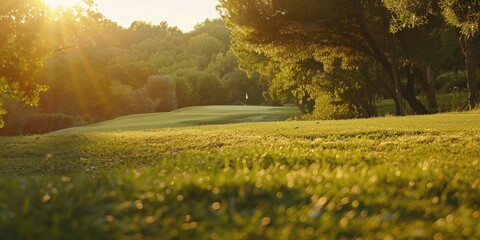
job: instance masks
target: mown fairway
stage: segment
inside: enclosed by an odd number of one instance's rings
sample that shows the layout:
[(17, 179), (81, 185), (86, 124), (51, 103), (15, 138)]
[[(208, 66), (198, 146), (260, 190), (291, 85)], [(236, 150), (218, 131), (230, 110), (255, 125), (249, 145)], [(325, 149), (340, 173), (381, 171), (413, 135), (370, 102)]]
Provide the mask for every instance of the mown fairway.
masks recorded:
[(175, 128), (126, 132), (114, 132), (4, 138), (0, 138), (0, 238), (5, 239), (326, 239), (480, 239), (480, 111), (469, 113), (396, 118), (392, 117), (362, 120), (305, 122), (250, 123), (241, 124)]
[(172, 112), (132, 115), (83, 127), (67, 129), (55, 132), (54, 134), (73, 133), (81, 133), (105, 131), (126, 131), (163, 128), (170, 127), (176, 127), (193, 126), (211, 124), (223, 124), (251, 122), (282, 121), (300, 114), (300, 112), (296, 106), (278, 107), (256, 106), (202, 106), (200, 107), (190, 107), (177, 110)]

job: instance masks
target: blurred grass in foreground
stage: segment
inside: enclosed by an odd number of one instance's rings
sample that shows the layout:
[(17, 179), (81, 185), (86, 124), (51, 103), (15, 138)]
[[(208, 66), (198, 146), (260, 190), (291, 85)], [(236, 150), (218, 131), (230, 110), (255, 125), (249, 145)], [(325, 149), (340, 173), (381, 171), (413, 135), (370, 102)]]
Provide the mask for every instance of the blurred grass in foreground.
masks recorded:
[(259, 123), (159, 129), (159, 130), (0, 138), (0, 236), (4, 239), (350, 239), (354, 238), (371, 239), (473, 239), (480, 238), (480, 118), (480, 111), (466, 113), (456, 113), (425, 116), (393, 117), (338, 121)]

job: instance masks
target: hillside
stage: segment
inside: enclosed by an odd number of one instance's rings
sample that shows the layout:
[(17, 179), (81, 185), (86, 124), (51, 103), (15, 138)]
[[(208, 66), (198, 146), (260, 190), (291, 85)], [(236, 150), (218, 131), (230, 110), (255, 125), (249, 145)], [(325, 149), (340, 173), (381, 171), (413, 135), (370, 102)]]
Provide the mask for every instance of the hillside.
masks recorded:
[(81, 133), (105, 131), (126, 131), (152, 129), (192, 126), (211, 124), (225, 124), (247, 122), (283, 121), (301, 113), (296, 106), (278, 107), (254, 106), (202, 106), (200, 107), (189, 107), (170, 112), (162, 113), (143, 114), (127, 116), (87, 126), (68, 129), (57, 131), (51, 134)]

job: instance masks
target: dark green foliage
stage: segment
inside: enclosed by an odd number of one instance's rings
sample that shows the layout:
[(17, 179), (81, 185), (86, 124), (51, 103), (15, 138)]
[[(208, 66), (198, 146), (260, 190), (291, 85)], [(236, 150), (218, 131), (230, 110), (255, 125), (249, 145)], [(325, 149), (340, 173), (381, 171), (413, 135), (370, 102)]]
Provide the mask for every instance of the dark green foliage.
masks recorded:
[(23, 127), (22, 134), (25, 135), (30, 135), (41, 134), (55, 131), (56, 130), (73, 127), (75, 124), (75, 119), (73, 116), (67, 115), (63, 113), (37, 113), (28, 117), (27, 121)]
[[(201, 33), (191, 38), (188, 42), (188, 51), (194, 54), (193, 56), (197, 55), (205, 58), (208, 60), (207, 63), (215, 56), (220, 53), (225, 51), (225, 45), (219, 40), (211, 36), (207, 33)], [(207, 66), (199, 67), (201, 69)]]
[(218, 76), (213, 74), (198, 73), (197, 75), (189, 77), (195, 82), (195, 92), (198, 99), (198, 103), (201, 105), (222, 105), (228, 102), (226, 90)]
[(437, 77), (437, 86), (440, 90), (441, 92), (445, 92), (450, 93), (454, 91), (467, 91), (467, 87), (466, 76), (464, 72), (447, 72)]
[[(229, 51), (230, 34), (221, 20), (208, 20), (197, 26), (195, 30), (189, 33), (182, 33), (175, 28), (170, 27), (165, 23), (155, 25), (136, 21), (129, 29), (124, 29), (100, 16), (79, 16), (72, 12), (66, 12), (54, 25), (52, 41), (56, 41), (58, 45), (74, 46), (58, 51), (46, 61), (39, 79), (49, 87), (49, 91), (41, 95), (40, 106), (42, 113), (64, 113), (70, 115), (77, 115), (97, 121), (130, 114), (147, 113), (158, 111), (170, 111), (180, 107), (213, 104), (232, 104), (239, 99), (244, 99), (246, 92), (251, 96), (251, 104), (260, 104), (264, 102), (262, 94), (266, 87), (258, 85), (258, 79), (250, 79), (239, 69), (235, 56)], [(25, 122), (25, 118), (12, 112), (8, 118), (16, 118), (13, 122)], [(149, 79), (158, 75), (167, 81)]]
[(203, 23), (198, 24), (193, 32), (193, 34), (202, 33), (206, 33), (210, 36), (211, 36), (220, 41), (226, 46), (229, 46), (231, 41), (231, 35), (224, 22), (219, 19), (210, 20), (206, 19)]
[(175, 79), (175, 88), (177, 99), (177, 104), (179, 108), (183, 108), (185, 107), (194, 105), (194, 99), (193, 93), (192, 86), (190, 86), (186, 79), (182, 77), (178, 77), (176, 78)]
[(434, 23), (431, 19), (436, 16), (442, 16), (445, 22), (459, 29), (462, 35), (460, 42), (463, 54), (465, 58), (465, 64), (469, 97), (469, 104), (470, 108), (475, 108), (480, 102), (480, 83), (477, 78), (476, 67), (477, 69), (477, 57), (478, 53), (477, 48), (478, 36), (480, 21), (480, 3), (476, 0), (469, 1), (457, 0), (427, 0), (423, 1), (417, 0), (406, 0), (402, 1), (384, 0), (386, 7), (395, 15), (392, 22), (392, 31), (397, 31), (406, 27), (411, 28)]
[(9, 136), (22, 135), (23, 127), (28, 118), (33, 114), (38, 111), (33, 107), (23, 106), (25, 105), (17, 100), (12, 99), (8, 99), (5, 103), (4, 107), (6, 108), (7, 113), (4, 118), (5, 122), (5, 126), (0, 129), (0, 136)]
[(166, 76), (150, 76), (142, 90), (143, 93), (155, 102), (155, 112), (166, 112), (171, 111), (177, 109), (176, 86), (173, 80)]
[(114, 83), (111, 87), (112, 97), (112, 107), (117, 114), (122, 116), (126, 115), (144, 113), (149, 113), (155, 111), (155, 104), (153, 100), (144, 94), (143, 90), (133, 90), (131, 86), (118, 83)]
[(374, 96), (372, 92), (373, 85), (368, 78), (372, 77), (369, 66), (365, 65), (355, 71), (346, 71), (339, 68), (335, 71), (331, 73), (321, 73), (314, 77), (313, 83), (307, 87), (309, 87), (310, 98), (315, 101), (315, 108), (311, 113), (305, 117), (308, 119), (338, 119), (361, 118), (376, 116), (377, 114), (374, 101)]
[(130, 62), (122, 64), (120, 63), (113, 65), (107, 67), (107, 72), (110, 78), (120, 82), (131, 86), (135, 89), (142, 88), (140, 87), (144, 86), (149, 76), (154, 73), (153, 67), (146, 62), (140, 61), (142, 62)]
[[(244, 1), (233, 1), (223, 0), (221, 6), (223, 17), (232, 32), (235, 52), (243, 63), (241, 67), (252, 68), (263, 62), (263, 70), (259, 72), (280, 89), (292, 92), (293, 97), (301, 103), (305, 101), (306, 91), (304, 85), (312, 81), (312, 77), (304, 77), (321, 68), (327, 72), (338, 71), (337, 67), (344, 70), (354, 70), (363, 65), (368, 64), (381, 67), (386, 79), (369, 77), (378, 81), (377, 86), (381, 86), (397, 103), (397, 114), (403, 114), (402, 102), (404, 98), (412, 108), (419, 114), (424, 114), (428, 111), (416, 97), (410, 86), (414, 81), (410, 80), (405, 84), (402, 80), (408, 77), (408, 73), (414, 66), (412, 60), (416, 52), (409, 46), (413, 44), (411, 33), (404, 33), (395, 35), (390, 33), (390, 23), (391, 15), (380, 1), (278, 1), (269, 2), (248, 0)], [(302, 64), (314, 60), (317, 64)], [(292, 72), (284, 69), (298, 69)], [(369, 92), (372, 96), (379, 92)]]
[(41, 84), (36, 77), (43, 64), (43, 62), (50, 52), (45, 34), (47, 33), (44, 26), (48, 24), (47, 9), (42, 1), (32, 0), (24, 0), (20, 1), (10, 0), (5, 0), (0, 3), (0, 128), (4, 126), (3, 115), (7, 113), (3, 105), (6, 100), (13, 98), (27, 105), (33, 106), (38, 104), (38, 98), (40, 93), (46, 90), (45, 86)]

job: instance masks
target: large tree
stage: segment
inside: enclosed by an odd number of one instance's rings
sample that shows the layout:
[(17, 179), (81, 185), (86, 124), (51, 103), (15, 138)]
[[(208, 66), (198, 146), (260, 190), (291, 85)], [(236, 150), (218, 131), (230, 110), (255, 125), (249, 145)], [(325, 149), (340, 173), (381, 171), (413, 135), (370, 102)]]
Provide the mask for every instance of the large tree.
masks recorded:
[[(37, 105), (39, 93), (47, 88), (38, 82), (36, 76), (49, 52), (50, 48), (45, 39), (44, 31), (48, 23), (47, 18), (48, 11), (42, 1), (34, 0), (2, 0), (0, 3), (0, 114), (7, 113), (3, 107), (3, 102), (10, 97), (29, 105)], [(0, 118), (0, 128), (4, 124), (3, 119)]]
[(390, 80), (388, 85), (397, 93), (393, 96), (397, 107), (397, 114), (404, 115), (403, 99), (405, 99), (414, 111), (421, 114), (427, 113), (425, 106), (416, 98), (413, 90), (414, 78), (408, 78), (407, 86), (401, 82), (401, 76), (407, 76), (411, 70), (406, 57), (410, 49), (408, 45), (408, 34), (404, 32), (393, 34), (389, 32), (390, 27), (391, 13), (382, 5), (380, 0), (361, 1), (331, 0), (325, 1), (303, 0), (280, 0), (264, 1), (246, 0), (242, 1), (234, 0), (221, 0), (220, 10), (233, 34), (234, 41), (245, 50), (264, 54), (274, 59), (284, 61), (301, 61), (312, 57), (323, 64), (326, 71), (331, 70), (334, 63), (340, 58), (342, 69), (352, 69), (356, 68), (366, 61), (373, 60), (381, 66)]
[(432, 16), (442, 16), (446, 22), (458, 28), (462, 36), (461, 40), (462, 48), (465, 57), (465, 61), (469, 94), (469, 103), (472, 108), (477, 106), (480, 102), (480, 98), (479, 83), (476, 74), (476, 43), (478, 39), (480, 22), (480, 1), (478, 0), (395, 0), (383, 0), (385, 6), (392, 11), (395, 15), (392, 22), (392, 31), (394, 32), (401, 29), (417, 27), (429, 23)]

